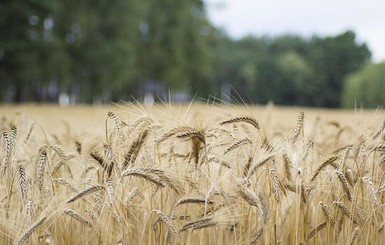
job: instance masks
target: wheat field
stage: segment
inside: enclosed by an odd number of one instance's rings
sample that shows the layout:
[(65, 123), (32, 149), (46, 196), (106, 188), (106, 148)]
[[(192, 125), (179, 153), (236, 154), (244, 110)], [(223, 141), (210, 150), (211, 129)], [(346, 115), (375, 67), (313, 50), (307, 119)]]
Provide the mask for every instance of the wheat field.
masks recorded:
[(271, 105), (261, 107), (235, 105), (231, 106), (205, 105), (160, 105), (147, 107), (135, 104), (100, 107), (81, 106), (62, 108), (52, 105), (39, 105), (0, 106), (0, 209), (0, 244), (264, 244), (384, 244), (385, 160), (385, 113), (378, 111), (347, 111), (300, 108), (282, 108)]

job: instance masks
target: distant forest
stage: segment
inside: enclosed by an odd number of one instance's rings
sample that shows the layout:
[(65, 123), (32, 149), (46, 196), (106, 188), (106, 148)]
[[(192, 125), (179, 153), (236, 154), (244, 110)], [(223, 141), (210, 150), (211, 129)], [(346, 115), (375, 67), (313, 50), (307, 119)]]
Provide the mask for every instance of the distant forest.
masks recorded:
[[(351, 30), (332, 36), (320, 36), (304, 37), (292, 34), (284, 34), (277, 36), (248, 36), (238, 39), (231, 38), (222, 30), (214, 26), (208, 19), (204, 1), (196, 0), (86, 0), (82, 1), (66, 0), (28, 0), (24, 1), (2, 0), (0, 4), (0, 102), (57, 102), (59, 98), (71, 103), (100, 103), (146, 99), (186, 101), (196, 98), (206, 98), (215, 97), (227, 102), (241, 98), (248, 103), (264, 104), (272, 100), (276, 104), (330, 107), (352, 106), (358, 97), (357, 86), (346, 85), (351, 76), (371, 64), (371, 53), (366, 44), (357, 40), (355, 33)], [(347, 86), (355, 91), (345, 92)]]

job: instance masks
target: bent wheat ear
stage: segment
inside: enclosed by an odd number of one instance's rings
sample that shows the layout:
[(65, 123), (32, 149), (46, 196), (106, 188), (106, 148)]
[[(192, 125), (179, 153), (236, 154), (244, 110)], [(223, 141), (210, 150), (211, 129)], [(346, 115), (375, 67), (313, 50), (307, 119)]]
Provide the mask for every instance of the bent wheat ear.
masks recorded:
[(263, 166), (270, 160), (274, 159), (274, 155), (269, 154), (269, 155), (266, 156), (261, 160), (255, 164), (252, 165), (249, 170), (246, 177), (247, 177), (248, 180), (253, 174), (255, 174), (258, 169)]
[(45, 216), (43, 217), (31, 225), (25, 232), (21, 237), (15, 244), (20, 245), (26, 240), (27, 240), (30, 235), (40, 226), (43, 224), (47, 217)]
[(139, 134), (136, 140), (132, 143), (124, 157), (123, 168), (124, 169), (133, 164), (134, 164), (135, 161), (146, 139), (149, 133), (149, 129), (145, 129), (144, 131)]
[(338, 202), (336, 203), (338, 207), (343, 213), (344, 214), (351, 220), (356, 224), (360, 223), (357, 219), (346, 207), (342, 202)]
[(194, 130), (190, 131), (182, 132), (176, 135), (177, 138), (184, 139), (188, 139), (195, 138), (199, 140), (201, 142), (205, 144), (206, 140), (205, 141), (205, 136), (203, 132), (198, 130)]
[(72, 158), (76, 156), (75, 155), (69, 154), (67, 154), (65, 153), (63, 148), (59, 145), (53, 145), (52, 148), (58, 155), (63, 161), (67, 161)]
[(93, 185), (83, 191), (74, 196), (68, 200), (67, 199), (67, 203), (70, 203), (76, 200), (92, 193), (100, 190), (104, 188), (103, 187), (99, 185)]
[(329, 158), (320, 165), (320, 166), (316, 171), (311, 179), (311, 181), (314, 181), (317, 176), (318, 176), (321, 171), (322, 170), (328, 165), (330, 165), (335, 166), (333, 165), (332, 165), (338, 158), (338, 156), (333, 156)]
[(67, 209), (63, 212), (73, 218), (79, 222), (88, 226), (92, 228), (93, 227), (92, 224), (79, 214), (75, 211), (72, 209)]
[(141, 168), (128, 168), (122, 173), (122, 177), (131, 176), (129, 175), (140, 177), (153, 183), (158, 186), (162, 187), (166, 187), (165, 186), (161, 178), (158, 176), (154, 174), (152, 174), (151, 169)]
[(177, 235), (178, 234), (177, 230), (173, 224), (169, 216), (162, 212), (163, 211), (158, 210), (154, 210), (154, 211), (158, 216), (160, 219), (161, 220), (167, 225), (169, 230), (173, 235)]
[(159, 145), (164, 141), (171, 137), (184, 132), (194, 131), (196, 130), (192, 127), (186, 126), (181, 126), (174, 128), (162, 136), (160, 138), (157, 142), (158, 146)]
[(69, 189), (74, 192), (78, 192), (77, 188), (67, 180), (63, 178), (56, 178), (58, 179), (53, 179), (53, 182), (56, 182), (62, 184), (62, 185), (67, 187)]
[(181, 227), (178, 232), (182, 232), (190, 228), (194, 228), (193, 229), (198, 227), (199, 228), (203, 228), (202, 226), (211, 224), (213, 223), (213, 219), (210, 217), (205, 217), (192, 221), (188, 222)]
[[(187, 198), (183, 198), (179, 200), (178, 201), (175, 205), (175, 207), (179, 206), (180, 205), (192, 203), (197, 204), (206, 204), (206, 200), (205, 198), (193, 197), (185, 197)], [(213, 204), (213, 201), (209, 200), (208, 200), (207, 204)]]
[(263, 231), (263, 227), (261, 228), (251, 237), (251, 241), (250, 244), (253, 245), (257, 245), (259, 240), (260, 239), (262, 235), (264, 230)]
[(254, 192), (249, 188), (244, 185), (245, 184), (239, 183), (238, 184), (238, 191), (241, 197), (248, 203), (252, 206), (258, 207), (259, 209), (259, 199), (255, 192)]
[(247, 123), (251, 125), (257, 129), (259, 130), (260, 128), (258, 123), (256, 119), (248, 116), (239, 116), (232, 118), (228, 120), (223, 121), (219, 124), (221, 125), (234, 123), (243, 122)]
[(306, 237), (306, 241), (310, 240), (315, 234), (321, 230), (326, 227), (327, 223), (328, 222), (324, 222), (320, 224), (316, 227), (309, 231), (309, 232)]
[(224, 153), (225, 154), (226, 154), (235, 149), (243, 145), (249, 144), (253, 144), (252, 143), (248, 138), (244, 138), (236, 142), (225, 150)]

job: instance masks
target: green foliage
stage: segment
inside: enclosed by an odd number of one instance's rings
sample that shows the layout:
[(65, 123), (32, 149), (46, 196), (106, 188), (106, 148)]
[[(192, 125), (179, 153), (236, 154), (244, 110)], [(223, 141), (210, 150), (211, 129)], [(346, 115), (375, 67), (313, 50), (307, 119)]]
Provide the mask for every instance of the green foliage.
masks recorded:
[[(230, 98), (242, 98), (245, 102), (266, 103), (270, 101), (280, 104), (286, 104), (331, 107), (339, 107), (344, 80), (348, 74), (355, 71), (370, 60), (370, 52), (364, 43), (358, 43), (354, 32), (348, 31), (333, 37), (318, 37), (305, 38), (295, 35), (283, 35), (275, 37), (260, 36), (247, 36), (238, 40), (231, 39), (224, 33), (214, 27), (207, 18), (203, 1), (199, 0), (152, 0), (140, 1), (112, 0), (83, 1), (35, 0), (20, 1), (2, 0), (0, 6), (0, 99), (11, 101), (57, 101), (58, 92), (66, 92), (76, 97), (78, 102), (93, 102), (97, 101), (124, 100), (143, 95), (143, 89), (146, 83), (153, 82), (173, 92), (183, 91), (206, 99), (210, 94), (221, 98), (221, 93), (230, 87)], [(56, 88), (56, 96), (48, 91)]]
[(385, 78), (385, 77), (385, 62), (375, 64), (369, 64), (346, 78), (345, 85), (343, 92), (342, 101), (342, 106), (350, 108), (358, 105), (362, 105), (367, 108), (375, 108), (384, 105)]
[[(146, 81), (156, 81), (180, 90), (197, 89), (196, 84), (200, 84), (200, 88), (206, 87), (209, 74), (209, 65), (208, 36), (212, 28), (205, 15), (203, 2), (198, 0), (191, 1), (185, 0), (131, 1), (120, 0), (108, 1), (104, 0), (92, 1), (88, 0), (82, 1), (34, 0), (18, 2), (19, 1), (4, 0), (0, 4), (0, 80), (4, 88), (0, 94), (8, 91), (12, 86), (16, 91), (10, 100), (14, 101), (27, 100), (37, 100), (30, 95), (33, 90), (40, 92), (52, 84), (56, 85), (60, 91), (67, 91), (77, 96), (79, 102), (91, 102), (95, 100), (110, 100), (112, 94), (122, 98), (129, 98), (128, 90), (139, 87)], [(39, 98), (44, 97), (40, 93)]]
[(371, 54), (366, 45), (357, 43), (355, 34), (351, 30), (334, 37), (330, 37), (322, 38), (316, 37), (311, 40), (309, 44), (308, 55), (308, 61), (314, 68), (314, 81), (317, 85), (318, 88), (316, 92), (317, 98), (314, 105), (318, 106), (335, 107), (339, 106), (343, 85), (343, 81), (348, 74), (358, 69), (369, 61)]
[(266, 37), (246, 37), (239, 40), (226, 40), (222, 42), (223, 47), (215, 51), (220, 59), (218, 66), (223, 68), (216, 80), (230, 83), (241, 97), (253, 96), (252, 100), (257, 103), (266, 103), (271, 100), (279, 104), (286, 104), (331, 107), (338, 107), (342, 90), (344, 78), (370, 60), (370, 53), (366, 45), (357, 43), (355, 35), (351, 30), (334, 37), (321, 37), (315, 36), (309, 39), (305, 39), (295, 35), (285, 35), (272, 38)]

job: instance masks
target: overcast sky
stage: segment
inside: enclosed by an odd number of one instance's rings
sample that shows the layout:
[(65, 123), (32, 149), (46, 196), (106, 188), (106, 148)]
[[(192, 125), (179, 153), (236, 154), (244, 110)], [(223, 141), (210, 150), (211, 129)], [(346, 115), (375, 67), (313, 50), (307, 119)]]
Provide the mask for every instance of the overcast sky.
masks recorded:
[(385, 60), (385, 0), (274, 0), (206, 0), (208, 13), (210, 19), (215, 25), (223, 28), (231, 36), (237, 38), (248, 34), (263, 35), (276, 35), (284, 33), (294, 33), (306, 36), (310, 36), (314, 34), (323, 35), (335, 35), (349, 29), (355, 31), (359, 41), (365, 41), (372, 52), (372, 56), (375, 61)]

